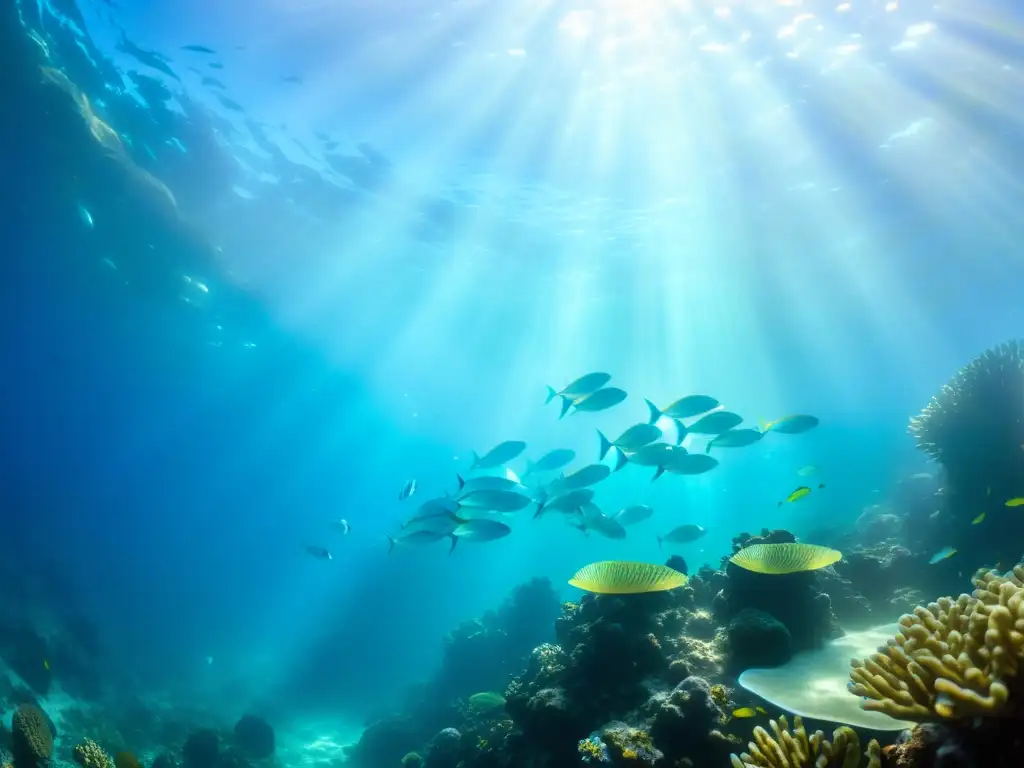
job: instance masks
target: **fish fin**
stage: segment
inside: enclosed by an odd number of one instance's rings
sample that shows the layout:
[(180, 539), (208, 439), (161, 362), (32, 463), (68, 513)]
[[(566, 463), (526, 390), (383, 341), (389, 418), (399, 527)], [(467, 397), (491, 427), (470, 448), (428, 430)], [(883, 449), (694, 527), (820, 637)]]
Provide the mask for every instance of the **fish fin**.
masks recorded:
[(546, 404), (550, 403), (554, 398), (558, 396), (557, 392), (552, 386), (547, 386), (547, 395), (545, 403)]
[(544, 509), (544, 501), (537, 501), (537, 509), (533, 515), (533, 519), (536, 519), (540, 517)]
[(460, 491), (464, 488), (465, 484), (465, 480), (463, 478), (460, 474), (457, 474), (458, 491)]
[(563, 396), (563, 400), (559, 417), (559, 419), (563, 418), (569, 410), (573, 403), (571, 399)]
[(655, 425), (662, 416), (663, 415), (659, 408), (651, 401), (647, 399), (643, 400), (649, 409), (649, 425)]
[(677, 435), (676, 436), (676, 445), (680, 445), (684, 441), (688, 434), (688, 431), (686, 427), (680, 419), (672, 419), (673, 422), (676, 428)]
[(386, 534), (389, 543), (388, 552), (389, 555), (392, 552), (396, 543), (396, 541), (390, 534)]
[(613, 445), (606, 437), (601, 430), (596, 430), (599, 438), (599, 457), (598, 461), (602, 461), (613, 446)]
[(658, 479), (665, 471), (665, 466), (658, 466), (654, 475), (651, 481), (652, 483)]
[(451, 555), (456, 547), (458, 541), (458, 537), (453, 534), (448, 535), (452, 541), (448, 554)]
[(628, 458), (625, 452), (615, 446), (615, 452), (616, 460), (613, 468), (613, 472), (616, 472), (625, 467), (628, 462)]
[(453, 521), (458, 525), (466, 524), (470, 520), (461, 518), (453, 512), (446, 511), (446, 516)]
[(477, 467), (479, 463), (480, 457), (475, 450), (471, 452), (473, 462), (470, 469), (471, 471)]
[(705, 448), (705, 454), (710, 454), (713, 446), (713, 440), (709, 440)]

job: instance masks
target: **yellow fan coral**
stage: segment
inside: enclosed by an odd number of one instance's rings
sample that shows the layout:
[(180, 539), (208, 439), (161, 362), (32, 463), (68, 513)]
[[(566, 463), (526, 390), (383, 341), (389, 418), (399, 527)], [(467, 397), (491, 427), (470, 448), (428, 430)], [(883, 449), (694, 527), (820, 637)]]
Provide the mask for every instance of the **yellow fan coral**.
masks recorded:
[(1024, 567), (1019, 564), (1008, 574), (979, 571), (972, 579), (976, 588), (971, 596), (964, 594), (955, 600), (944, 598), (901, 618), (897, 635), (868, 659), (852, 662), (850, 692), (865, 697), (864, 709), (880, 711), (900, 719), (921, 720), (998, 714), (1010, 697), (1009, 685), (1017, 676), (1024, 653)]
[[(747, 746), (749, 751), (740, 755), (731, 755), (732, 768), (856, 768), (861, 764), (859, 736), (851, 728), (843, 726), (834, 730), (832, 743), (826, 740), (822, 731), (817, 731), (809, 737), (799, 716), (794, 717), (794, 729), (790, 730), (785, 716), (780, 716), (778, 722), (771, 720), (770, 724), (774, 737), (761, 727), (756, 727), (753, 732), (754, 741)], [(881, 768), (881, 751), (877, 741), (871, 740), (865, 753), (867, 760), (866, 768)]]

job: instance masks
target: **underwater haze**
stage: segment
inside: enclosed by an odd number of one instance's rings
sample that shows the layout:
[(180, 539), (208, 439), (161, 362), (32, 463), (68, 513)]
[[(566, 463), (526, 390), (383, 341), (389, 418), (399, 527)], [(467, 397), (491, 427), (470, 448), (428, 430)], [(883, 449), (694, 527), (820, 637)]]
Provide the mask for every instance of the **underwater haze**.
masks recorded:
[[(908, 421), (979, 355), (1024, 334), (1024, 151), (1024, 10), (1009, 2), (530, 0), (253, 1), (3, 0), (3, 196), (0, 526), (0, 671), (49, 716), (64, 760), (80, 736), (149, 758), (171, 752), (188, 768), (219, 768), (180, 751), (186, 730), (229, 727), (250, 712), (276, 728), (279, 761), (388, 767), (399, 762), (352, 746), (426, 687), (459, 701), (497, 691), (531, 756), (486, 764), (460, 752), (461, 766), (571, 766), (516, 716), (508, 686), (540, 643), (555, 643), (558, 605), (582, 600), (573, 574), (601, 560), (643, 563), (706, 580), (765, 528), (764, 542), (825, 545), (847, 554), (882, 542), (907, 552), (907, 571), (877, 580), (918, 590), (922, 603), (964, 589), (976, 567), (1011, 568), (1024, 551), (1024, 475), (1016, 452), (966, 501), (949, 453), (973, 454), (976, 432), (908, 433)], [(507, 619), (502, 638), (524, 631), (496, 677), (462, 671), (450, 688), (429, 688), (458, 659), (495, 659), (505, 646), (461, 646), (462, 637)], [(886, 602), (837, 564), (836, 572), (872, 605), (871, 620), (845, 622), (837, 592), (821, 587), (845, 630), (892, 622), (918, 603)], [(639, 727), (626, 703), (567, 736), (573, 759), (602, 762), (612, 737), (586, 742), (605, 719)], [(116, 739), (94, 723), (124, 717), (130, 700), (161, 709), (163, 725), (118, 725)], [(1017, 430), (1024, 407), (1008, 383), (976, 400), (1012, 404), (990, 420)], [(718, 677), (730, 691), (740, 670), (723, 655)], [(757, 566), (762, 574), (821, 570), (822, 565)], [(573, 454), (544, 471), (532, 465), (558, 448)], [(716, 702), (739, 723), (752, 701)], [(584, 591), (620, 591), (604, 573)], [(694, 394), (708, 399), (690, 411), (669, 405)], [(0, 710), (25, 704), (0, 686)], [(438, 716), (429, 731), (466, 727)]]

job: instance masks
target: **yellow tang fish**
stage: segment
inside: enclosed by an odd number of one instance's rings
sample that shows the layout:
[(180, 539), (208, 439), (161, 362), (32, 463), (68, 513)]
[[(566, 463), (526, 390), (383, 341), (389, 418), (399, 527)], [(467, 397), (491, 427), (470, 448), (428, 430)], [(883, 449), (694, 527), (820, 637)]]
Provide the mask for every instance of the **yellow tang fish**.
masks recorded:
[(986, 512), (983, 511), (972, 520), (972, 524), (979, 524), (985, 520), (986, 516)]
[(1013, 507), (1024, 506), (1024, 497), (1014, 497), (1005, 502), (1005, 506), (1009, 507)]
[(754, 717), (758, 715), (767, 715), (766, 710), (759, 706), (755, 707), (745, 707), (734, 710), (731, 714), (736, 718), (747, 718)]
[[(794, 502), (806, 496), (811, 493), (812, 489), (807, 486), (800, 486), (792, 492), (782, 501), (778, 502), (778, 506), (780, 507), (785, 503), (790, 502)], [(826, 486), (822, 483), (818, 485), (819, 490)]]

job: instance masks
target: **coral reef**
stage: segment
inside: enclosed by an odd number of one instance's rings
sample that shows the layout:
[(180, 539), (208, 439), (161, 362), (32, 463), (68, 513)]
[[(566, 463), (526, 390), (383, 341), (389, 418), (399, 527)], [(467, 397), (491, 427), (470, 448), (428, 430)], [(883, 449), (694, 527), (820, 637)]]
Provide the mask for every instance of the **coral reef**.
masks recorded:
[[(718, 623), (732, 627), (730, 634), (736, 641), (735, 651), (729, 650), (728, 669), (737, 672), (752, 666), (784, 663), (793, 652), (816, 648), (841, 633), (832, 612), (829, 595), (821, 590), (818, 572), (805, 572), (780, 575), (766, 575), (752, 572), (735, 566), (724, 557), (723, 564), (724, 575), (703, 568), (692, 581), (694, 593), (706, 601), (708, 593), (715, 592), (711, 603), (713, 616)], [(744, 533), (733, 539), (733, 554), (748, 546), (761, 543), (789, 543), (797, 540), (789, 531), (764, 529), (758, 537)], [(764, 619), (764, 614), (780, 624), (788, 633), (788, 644), (779, 626)], [(759, 651), (760, 645), (756, 635), (758, 630), (763, 630), (764, 652)]]
[(902, 618), (899, 632), (887, 646), (868, 659), (854, 662), (851, 691), (866, 698), (864, 708), (881, 711), (901, 719), (960, 718), (973, 715), (992, 715), (1009, 705), (1011, 689), (1018, 685), (1018, 673), (1024, 653), (1024, 637), (1019, 629), (1024, 626), (1024, 566), (1018, 566), (1004, 577), (992, 572), (980, 572), (974, 577), (975, 590), (972, 596), (964, 594), (957, 599), (943, 598)]
[[(790, 730), (785, 716), (780, 716), (779, 721), (771, 720), (770, 725), (774, 736), (760, 726), (755, 728), (753, 734), (754, 741), (748, 745), (748, 751), (738, 756), (733, 753), (731, 760), (733, 768), (857, 768), (860, 764), (860, 741), (856, 732), (846, 726), (835, 729), (831, 743), (824, 739), (823, 731), (818, 731), (808, 737), (800, 716), (794, 717), (794, 728)], [(866, 768), (881, 768), (881, 750), (877, 741), (871, 739), (865, 752)]]
[[(952, 572), (981, 567), (994, 561), (1009, 564), (1017, 562), (1020, 555), (1020, 541), (1024, 540), (1024, 516), (1004, 508), (1003, 502), (1021, 494), (1020, 479), (1024, 474), (1024, 413), (1021, 408), (1021, 392), (1024, 387), (1024, 341), (1011, 341), (984, 352), (961, 369), (932, 399), (919, 416), (911, 419), (910, 430), (920, 449), (943, 466), (945, 476), (943, 514), (931, 521), (944, 533), (940, 546), (951, 545), (958, 550), (958, 566), (949, 566)], [(988, 514), (984, 526), (973, 526), (968, 523), (983, 510)]]
[(11, 749), (15, 768), (35, 768), (46, 763), (52, 757), (54, 748), (53, 733), (49, 720), (39, 707), (31, 704), (23, 704), (16, 709), (12, 717), (11, 736)]
[(73, 756), (76, 762), (83, 768), (115, 768), (114, 760), (95, 742), (90, 739), (87, 739), (74, 747)]

